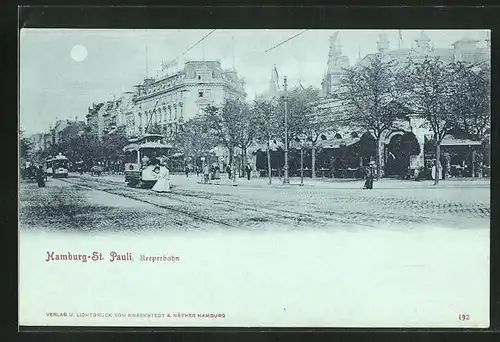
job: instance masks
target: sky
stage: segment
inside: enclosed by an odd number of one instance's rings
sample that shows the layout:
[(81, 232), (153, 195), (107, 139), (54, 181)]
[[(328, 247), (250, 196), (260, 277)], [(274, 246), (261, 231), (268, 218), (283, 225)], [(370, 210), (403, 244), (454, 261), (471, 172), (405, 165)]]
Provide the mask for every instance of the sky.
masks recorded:
[[(287, 76), (290, 89), (298, 85), (320, 87), (322, 78), (326, 72), (330, 37), (337, 30), (252, 30), (216, 30), (194, 48), (188, 49), (213, 30), (150, 30), (54, 29), (22, 29), (20, 36), (20, 124), (26, 135), (45, 132), (59, 119), (85, 120), (88, 109), (92, 104), (117, 98), (126, 91), (131, 91), (147, 76), (157, 76), (163, 62), (178, 59), (177, 70), (188, 60), (220, 60), (224, 69), (235, 68), (239, 76), (244, 79), (248, 100), (253, 100), (256, 94), (264, 93), (269, 86), (272, 69), (275, 63), (282, 82), (282, 76)], [(376, 51), (376, 42), (382, 30), (339, 30), (339, 37), (344, 55), (348, 56), (351, 66), (359, 57)], [(487, 30), (425, 30), (436, 48), (451, 47), (452, 43), (464, 37), (480, 40), (479, 45), (486, 46)], [(402, 30), (402, 48), (409, 48), (422, 30)], [(398, 30), (384, 30), (390, 41), (390, 48), (398, 48)], [(301, 32), (298, 36), (271, 50), (267, 50)]]

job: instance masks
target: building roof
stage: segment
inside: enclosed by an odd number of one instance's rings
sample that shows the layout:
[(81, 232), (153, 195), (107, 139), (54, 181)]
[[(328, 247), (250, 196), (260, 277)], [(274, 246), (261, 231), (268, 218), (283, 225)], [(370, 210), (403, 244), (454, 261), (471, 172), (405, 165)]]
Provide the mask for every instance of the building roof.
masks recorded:
[(431, 40), (428, 35), (427, 35), (425, 31), (422, 31), (418, 38), (417, 37), (416, 41), (429, 42)]

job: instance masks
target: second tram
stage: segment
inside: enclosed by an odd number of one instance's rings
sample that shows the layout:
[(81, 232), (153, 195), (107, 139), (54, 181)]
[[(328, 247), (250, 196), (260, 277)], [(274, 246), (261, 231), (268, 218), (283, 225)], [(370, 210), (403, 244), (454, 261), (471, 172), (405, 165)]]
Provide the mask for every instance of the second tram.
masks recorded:
[(53, 171), (52, 164), (53, 157), (49, 157), (45, 159), (43, 164), (44, 164), (44, 171), (46, 176), (51, 176), (53, 175)]
[(54, 157), (51, 161), (52, 167), (52, 175), (54, 178), (58, 177), (62, 177), (66, 178), (68, 177), (69, 167), (69, 159), (65, 156), (60, 153)]

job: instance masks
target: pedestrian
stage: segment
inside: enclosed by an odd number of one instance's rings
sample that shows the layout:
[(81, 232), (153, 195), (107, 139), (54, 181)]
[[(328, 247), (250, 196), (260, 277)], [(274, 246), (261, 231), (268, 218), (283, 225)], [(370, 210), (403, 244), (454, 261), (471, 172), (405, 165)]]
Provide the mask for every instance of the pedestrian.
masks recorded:
[(170, 180), (169, 171), (167, 167), (158, 163), (155, 167), (154, 172), (158, 174), (158, 178), (155, 184), (152, 189), (153, 191), (162, 193), (163, 192), (170, 192), (171, 188), (170, 187)]
[(45, 176), (44, 171), (41, 165), (36, 168), (36, 178), (38, 185), (38, 187), (45, 187)]
[(364, 189), (373, 189), (374, 171), (374, 162), (370, 162), (368, 166), (365, 169), (365, 180)]
[(210, 171), (208, 163), (206, 164), (205, 165), (203, 170), (204, 182), (205, 184), (209, 183)]
[(189, 166), (190, 165), (186, 164), (184, 169), (185, 171), (186, 176), (188, 179), (189, 175)]
[(247, 175), (247, 179), (250, 180), (251, 173), (252, 169), (249, 162), (246, 166), (245, 169)]
[(216, 168), (215, 164), (212, 164), (212, 165), (210, 169), (211, 175), (210, 179), (213, 180), (215, 180), (215, 175), (216, 171), (215, 167)]
[(214, 169), (214, 178), (215, 184), (220, 184), (220, 166), (217, 164), (215, 164)]
[(231, 174), (232, 174), (230, 165), (228, 164), (226, 167), (226, 171), (228, 175), (228, 179), (230, 180), (231, 178)]

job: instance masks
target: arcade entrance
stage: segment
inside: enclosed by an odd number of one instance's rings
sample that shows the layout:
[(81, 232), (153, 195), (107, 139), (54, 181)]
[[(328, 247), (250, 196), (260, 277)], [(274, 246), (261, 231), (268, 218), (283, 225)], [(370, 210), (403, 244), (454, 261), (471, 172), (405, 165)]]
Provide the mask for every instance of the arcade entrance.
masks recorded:
[(393, 135), (389, 143), (385, 145), (384, 158), (385, 164), (384, 162), (385, 168), (384, 173), (386, 177), (393, 177), (406, 178), (409, 176), (410, 168), (410, 160), (411, 156), (419, 155), (421, 151), (421, 147), (417, 140), (416, 136), (411, 132), (403, 132)]

